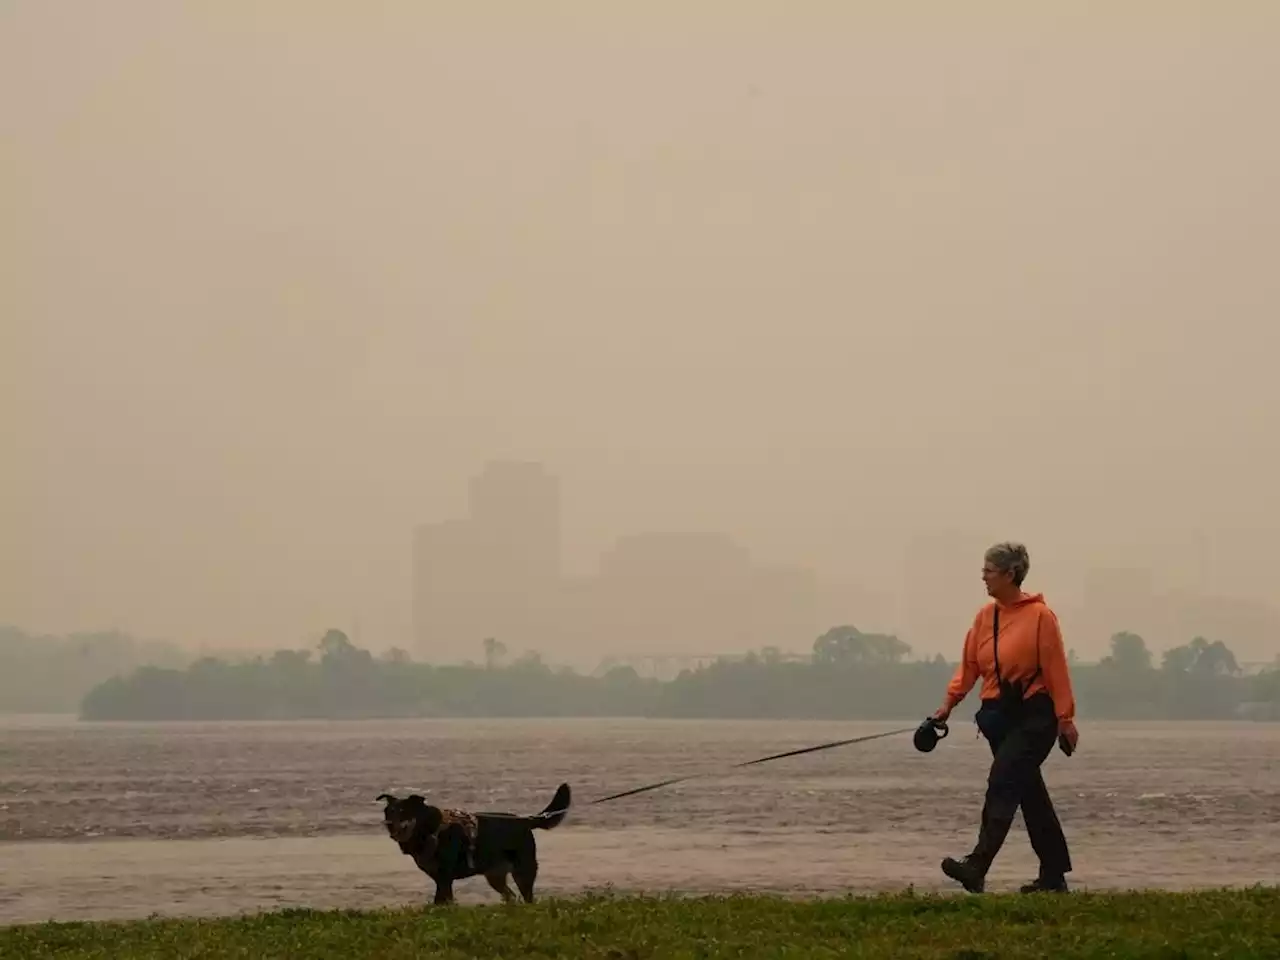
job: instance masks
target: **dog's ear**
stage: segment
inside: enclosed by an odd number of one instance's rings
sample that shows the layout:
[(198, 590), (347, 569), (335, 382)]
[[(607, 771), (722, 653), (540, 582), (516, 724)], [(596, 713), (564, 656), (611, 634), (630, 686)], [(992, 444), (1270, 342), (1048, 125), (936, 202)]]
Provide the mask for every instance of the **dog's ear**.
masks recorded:
[(416, 794), (412, 794), (405, 799), (405, 802), (416, 807), (426, 807), (426, 802), (423, 796)]
[(395, 796), (384, 792), (377, 797), (375, 802), (380, 801), (386, 801), (388, 804), (397, 800)]

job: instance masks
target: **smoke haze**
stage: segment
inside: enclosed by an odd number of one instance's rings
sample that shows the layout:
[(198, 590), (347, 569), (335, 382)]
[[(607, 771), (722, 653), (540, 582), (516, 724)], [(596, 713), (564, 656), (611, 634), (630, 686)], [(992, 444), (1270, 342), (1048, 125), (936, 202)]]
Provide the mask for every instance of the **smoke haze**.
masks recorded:
[[(590, 578), (621, 536), (651, 532), (727, 533), (758, 562), (817, 570), (828, 585), (819, 619), (903, 631), (919, 652), (955, 654), (981, 592), (981, 546), (1008, 537), (1029, 543), (1033, 587), (1066, 611), (1086, 608), (1092, 583), (1106, 612), (1063, 622), (1081, 655), (1102, 654), (1108, 631), (1157, 620), (1170, 595), (1246, 610), (1252, 626), (1227, 639), (1245, 661), (1277, 654), (1280, 392), (1278, 361), (1280, 15), (1268, 4), (1044, 4), (966, 12), (904, 3), (642, 5), (461, 3), (65, 4), (12, 0), (0, 8), (0, 365), (5, 455), (0, 547), (0, 620), (50, 632), (116, 627), (144, 635), (263, 648), (290, 645), (339, 625), (370, 646), (411, 645), (414, 528), (467, 515), (468, 480), (492, 460), (538, 460), (560, 481), (564, 575)], [(609, 653), (611, 639), (587, 632), (558, 654)]]

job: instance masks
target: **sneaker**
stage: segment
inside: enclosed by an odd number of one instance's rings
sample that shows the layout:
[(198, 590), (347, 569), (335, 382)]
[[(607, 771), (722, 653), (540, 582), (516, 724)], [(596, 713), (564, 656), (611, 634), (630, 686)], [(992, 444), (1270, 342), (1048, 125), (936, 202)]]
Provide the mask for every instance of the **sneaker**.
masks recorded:
[(1045, 892), (1050, 893), (1068, 893), (1069, 889), (1065, 877), (1060, 876), (1051, 878), (1040, 876), (1033, 881), (1022, 886), (1020, 892), (1026, 894)]
[(942, 871), (950, 878), (962, 884), (965, 890), (971, 893), (982, 893), (985, 888), (985, 872), (971, 857), (967, 856), (959, 860), (949, 857), (945, 858), (941, 864)]

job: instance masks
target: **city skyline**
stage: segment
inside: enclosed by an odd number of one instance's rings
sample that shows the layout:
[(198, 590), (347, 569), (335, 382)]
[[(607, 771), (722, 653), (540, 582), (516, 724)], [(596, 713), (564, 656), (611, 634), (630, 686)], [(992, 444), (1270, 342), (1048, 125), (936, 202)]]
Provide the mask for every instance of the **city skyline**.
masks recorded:
[(602, 659), (611, 653), (635, 650), (669, 654), (687, 650), (725, 654), (765, 646), (797, 647), (813, 641), (833, 612), (834, 589), (808, 567), (760, 562), (744, 544), (725, 532), (706, 530), (617, 532), (588, 574), (566, 575), (560, 559), (560, 492), (558, 479), (536, 462), (489, 461), (469, 481), (468, 515), (417, 525), (414, 530), (412, 599), (415, 649), (424, 656), (461, 656), (476, 650), (482, 637), (494, 636), (513, 649), (537, 649), (560, 659)]
[[(483, 637), (496, 637), (510, 650), (538, 650), (557, 659), (581, 664), (623, 654), (642, 658), (688, 652), (700, 657), (740, 653), (767, 646), (802, 654), (823, 630), (846, 623), (867, 631), (894, 633), (911, 645), (917, 657), (954, 656), (974, 611), (984, 601), (977, 575), (981, 553), (996, 537), (953, 528), (909, 537), (902, 545), (901, 590), (896, 596), (824, 574), (819, 566), (760, 560), (737, 536), (710, 529), (616, 531), (587, 573), (567, 574), (560, 551), (563, 504), (559, 477), (540, 461), (489, 460), (468, 479), (468, 514), (414, 527), (412, 600), (414, 647), (419, 655), (444, 659), (475, 657)], [(1262, 602), (1226, 598), (1165, 584), (1148, 568), (1085, 568), (1075, 594), (1062, 582), (1045, 589), (1065, 625), (1069, 645), (1091, 656), (1101, 655), (1111, 634), (1126, 629), (1145, 634), (1155, 646), (1180, 644), (1199, 634), (1229, 639), (1249, 659), (1265, 659), (1270, 639), (1280, 635), (1280, 613)], [(1033, 572), (1040, 572), (1041, 555), (1033, 546)], [(519, 532), (533, 533), (535, 543), (521, 540)], [(1034, 573), (1027, 588), (1039, 591)]]

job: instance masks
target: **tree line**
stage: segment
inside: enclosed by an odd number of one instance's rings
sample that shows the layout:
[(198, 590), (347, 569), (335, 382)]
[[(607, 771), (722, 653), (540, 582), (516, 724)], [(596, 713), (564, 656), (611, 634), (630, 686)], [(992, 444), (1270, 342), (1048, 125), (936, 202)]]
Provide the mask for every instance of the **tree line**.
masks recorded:
[(145, 665), (183, 667), (192, 660), (191, 654), (168, 642), (140, 640), (118, 631), (76, 633), (64, 636), (33, 635), (12, 626), (0, 625), (0, 713), (76, 713), (87, 692), (111, 677), (129, 673)]
[[(312, 650), (279, 650), (269, 656), (233, 661), (204, 656), (185, 667), (144, 666), (94, 685), (81, 701), (81, 717), (90, 720), (188, 720), (412, 717), (591, 717), (900, 719), (925, 715), (935, 708), (955, 667), (943, 658), (912, 659), (910, 646), (896, 637), (839, 626), (816, 638), (809, 659), (796, 662), (771, 648), (686, 671), (668, 682), (640, 676), (631, 666), (615, 666), (596, 676), (550, 666), (534, 651), (507, 663), (503, 645), (492, 637), (483, 643), (484, 664), (436, 665), (418, 662), (399, 649), (378, 657), (358, 647), (341, 631), (329, 630)], [(1109, 655), (1098, 664), (1073, 664), (1073, 678), (1080, 716), (1098, 719), (1227, 719), (1239, 717), (1280, 720), (1280, 666), (1246, 677), (1225, 643), (1198, 638), (1164, 652), (1158, 665), (1143, 638), (1129, 632), (1112, 636)], [(976, 692), (966, 703), (976, 709)]]

